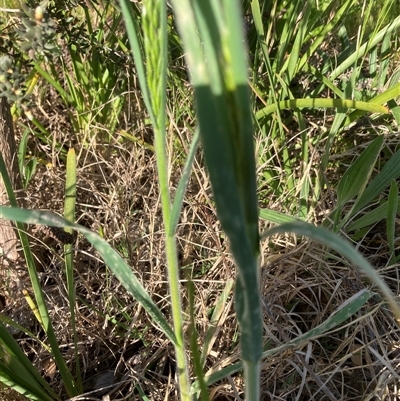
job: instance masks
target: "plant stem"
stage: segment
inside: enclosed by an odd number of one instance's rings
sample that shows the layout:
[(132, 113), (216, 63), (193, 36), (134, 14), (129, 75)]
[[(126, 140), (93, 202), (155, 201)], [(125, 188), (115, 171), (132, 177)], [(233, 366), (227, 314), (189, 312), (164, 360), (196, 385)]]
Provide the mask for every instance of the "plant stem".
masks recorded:
[(166, 235), (165, 241), (166, 245), (166, 254), (168, 270), (168, 278), (171, 297), (171, 305), (174, 329), (177, 342), (175, 346), (181, 401), (190, 401), (189, 377), (188, 373), (183, 332), (183, 323), (181, 305), (179, 277), (179, 269), (175, 233), (170, 231), (171, 221), (171, 202), (169, 190), (168, 162), (166, 152), (165, 128), (166, 116), (166, 90), (167, 68), (167, 30), (165, 1), (146, 0), (144, 4), (143, 21), (144, 44), (147, 67), (147, 84), (150, 94), (154, 133), (154, 141), (161, 200), (163, 219)]
[(260, 398), (260, 363), (254, 363), (244, 360), (243, 359), (243, 364), (245, 383), (246, 383), (245, 390), (245, 399), (249, 401), (258, 401)]

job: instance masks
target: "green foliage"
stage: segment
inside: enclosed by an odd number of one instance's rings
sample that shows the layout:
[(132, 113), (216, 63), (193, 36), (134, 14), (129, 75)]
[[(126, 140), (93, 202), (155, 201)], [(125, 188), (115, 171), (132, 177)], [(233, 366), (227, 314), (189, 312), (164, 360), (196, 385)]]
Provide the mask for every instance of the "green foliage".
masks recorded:
[(18, 161), (19, 169), (23, 183), (23, 189), (27, 187), (31, 179), (35, 173), (37, 165), (37, 158), (31, 156), (27, 154), (27, 144), (29, 135), (29, 131), (25, 130), (20, 142), (18, 150)]
[[(266, 165), (264, 169), (264, 185), (271, 189), (264, 194), (267, 199), (273, 193), (277, 199), (285, 193), (286, 207), (294, 216), (305, 218), (314, 210), (311, 199), (318, 200), (321, 195), (318, 189), (324, 186), (323, 179), (334, 142), (341, 131), (366, 113), (366, 109), (359, 108), (358, 101), (368, 102), (370, 108), (387, 103), (396, 116), (397, 104), (389, 102), (398, 97), (399, 89), (398, 80), (393, 80), (393, 74), (388, 68), (393, 47), (392, 37), (400, 22), (400, 18), (387, 18), (394, 6), (393, 2), (385, 1), (373, 28), (366, 27), (368, 18), (360, 20), (361, 28), (356, 41), (350, 42), (347, 26), (354, 27), (354, 15), (360, 15), (360, 5), (351, 0), (340, 2), (329, 1), (316, 3), (302, 1), (289, 3), (276, 0), (267, 8), (267, 2), (251, 1), (251, 10), (255, 24), (249, 28), (250, 53), (254, 61), (252, 81), (257, 103), (256, 115), (261, 133), (265, 138), (266, 145), (261, 148), (260, 161)], [(313, 119), (320, 108), (337, 108), (333, 125), (314, 138), (309, 138), (306, 133), (307, 124), (314, 123)], [(318, 175), (303, 177), (302, 171), (307, 169), (310, 161), (310, 146), (326, 141), (325, 151)], [(338, 53), (334, 55), (324, 51), (321, 46), (330, 34), (339, 39), (330, 41), (329, 51), (333, 46)], [(299, 133), (294, 145), (287, 146), (293, 130)], [(295, 109), (291, 112), (268, 114), (288, 107)], [(316, 111), (311, 116), (307, 116), (304, 107), (311, 107)], [(280, 182), (280, 170), (285, 171), (285, 182)], [(368, 111), (387, 114), (382, 108)], [(318, 97), (323, 92), (325, 100)], [(359, 109), (350, 112), (349, 108)], [(354, 102), (351, 108), (348, 102)], [(378, 88), (385, 88), (381, 93)]]
[(9, 387), (17, 391), (31, 400), (40, 401), (49, 401), (60, 400), (57, 394), (51, 389), (49, 385), (41, 376), (37, 370), (32, 364), (22, 350), (16, 341), (7, 330), (7, 328), (0, 322), (0, 381)]
[[(1, 79), (0, 96), (5, 96), (23, 110), (29, 119), (33, 121), (38, 129), (34, 134), (46, 143), (51, 135), (34, 116), (34, 106), (30, 101), (30, 94), (39, 81), (34, 73), (38, 74), (58, 92), (68, 112), (70, 120), (74, 128), (74, 134), (84, 146), (95, 136), (100, 140), (110, 141), (118, 125), (125, 98), (122, 94), (127, 91), (127, 84), (130, 78), (127, 69), (130, 61), (126, 53), (126, 38), (121, 30), (122, 17), (110, 2), (104, 7), (93, 5), (93, 14), (85, 8), (80, 9), (85, 13), (84, 23), (82, 17), (76, 17), (76, 5), (66, 0), (64, 7), (56, 2), (43, 2), (38, 6), (22, 3), (24, 12), (20, 14), (21, 23), (17, 30), (8, 34), (16, 39), (10, 42), (6, 55), (0, 58), (0, 69)], [(98, 130), (93, 130), (92, 126), (97, 126)]]
[[(109, 141), (115, 131), (124, 103), (122, 93), (127, 90), (128, 74), (124, 69), (129, 62), (125, 54), (125, 40), (124, 35), (120, 33), (121, 18), (110, 3), (104, 9), (96, 7), (94, 16), (85, 10), (86, 25), (74, 25), (77, 31), (64, 31), (64, 39), (73, 71), (68, 67), (64, 58), (53, 58), (47, 68), (40, 63), (35, 63), (35, 68), (60, 94), (67, 108), (73, 107), (70, 117), (76, 133), (83, 145), (90, 142), (91, 138), (95, 135), (104, 140)], [(63, 72), (68, 90), (64, 89), (58, 69), (60, 61), (63, 66)], [(93, 132), (92, 126), (99, 126), (100, 130)], [(97, 21), (96, 26), (93, 25), (92, 19)], [(111, 22), (108, 15), (112, 16)], [(105, 131), (106, 135), (101, 133)]]
[[(291, 232), (318, 242), (344, 256), (373, 282), (398, 319), (400, 312), (396, 299), (373, 266), (337, 234), (340, 230), (356, 240), (376, 222), (386, 219), (386, 232), (391, 264), (395, 262), (395, 222), (400, 209), (397, 184), (400, 173), (400, 149), (383, 155), (384, 135), (374, 136), (363, 152), (352, 160), (342, 177), (333, 183), (326, 181), (326, 173), (332, 166), (330, 159), (339, 139), (344, 149), (349, 146), (341, 134), (368, 113), (380, 121), (400, 122), (398, 73), (391, 69), (391, 52), (400, 17), (389, 18), (390, 2), (385, 2), (375, 27), (371, 26), (372, 4), (353, 44), (349, 22), (360, 6), (354, 1), (291, 2), (275, 0), (245, 2), (245, 14), (250, 15), (255, 23), (247, 25), (253, 98), (249, 90), (247, 56), (239, 0), (172, 0), (174, 16), (168, 16), (165, 1), (143, 0), (142, 9), (135, 2), (120, 0), (121, 11), (109, 2), (103, 7), (93, 4), (93, 11), (81, 10), (85, 21), (54, 4), (27, 9), (23, 21), (22, 50), (28, 51), (32, 69), (59, 93), (74, 128), (74, 138), (82, 148), (95, 139), (110, 140), (117, 127), (123, 108), (129, 77), (137, 77), (154, 135), (154, 144), (145, 147), (155, 153), (165, 234), (165, 247), (173, 325), (169, 322), (119, 253), (98, 235), (75, 223), (76, 181), (76, 157), (73, 148), (66, 155), (67, 169), (64, 219), (48, 212), (17, 209), (14, 193), (3, 162), (0, 157), (0, 171), (6, 186), (12, 208), (0, 207), (0, 217), (16, 221), (34, 292), (31, 309), (37, 308), (37, 318), (47, 335), (48, 346), (58, 366), (68, 395), (72, 397), (83, 392), (75, 326), (75, 287), (72, 243), (65, 245), (65, 273), (70, 305), (70, 321), (75, 349), (74, 378), (62, 356), (51, 322), (23, 224), (43, 224), (65, 229), (70, 236), (75, 229), (93, 245), (113, 274), (146, 311), (154, 323), (175, 348), (180, 397), (185, 401), (196, 395), (208, 400), (207, 387), (242, 369), (244, 373), (246, 400), (251, 401), (260, 399), (260, 366), (262, 360), (338, 329), (379, 292), (363, 289), (347, 300), (321, 324), (281, 345), (273, 347), (271, 339), (263, 343), (261, 300), (259, 292), (259, 217), (279, 225), (264, 234), (269, 236)], [(186, 192), (200, 138), (212, 187), (218, 217), (228, 239), (238, 272), (235, 288), (236, 313), (240, 328), (241, 361), (218, 371), (211, 369), (204, 375), (206, 361), (214, 342), (217, 325), (234, 283), (229, 280), (215, 305), (201, 351), (198, 346), (194, 308), (195, 293), (192, 283), (188, 284), (189, 306), (189, 338), (184, 337), (184, 321), (176, 240), (177, 229)], [(167, 64), (185, 54), (195, 99), (196, 124), (177, 189), (172, 196), (168, 161), (175, 156), (167, 153), (167, 109), (175, 100), (167, 97), (168, 90), (190, 99), (176, 113), (176, 122), (194, 115), (191, 94), (182, 82), (188, 72), (174, 73)], [(59, 399), (24, 355), (16, 342), (0, 323), (0, 381), (34, 400), (55, 400)], [(2, 57), (0, 62), (2, 89), (17, 103), (18, 92), (25, 82), (15, 65), (22, 62)], [(335, 188), (335, 204), (329, 217), (323, 221), (324, 228), (308, 223), (314, 207), (321, 199), (326, 183)], [(25, 188), (35, 172), (37, 159), (28, 155), (28, 135), (26, 130), (19, 148), (19, 164)], [(282, 212), (258, 207), (258, 184), (268, 187), (261, 195), (261, 200), (282, 199)], [(307, 126), (323, 116), (322, 112), (330, 114), (332, 122), (313, 137), (307, 135)], [(48, 144), (52, 142), (51, 133), (34, 118), (39, 140)], [(317, 165), (312, 160), (312, 149), (318, 146), (325, 151)], [(254, 126), (263, 145), (254, 159)], [(68, 62), (54, 44), (56, 37), (64, 42)], [(322, 49), (330, 34), (337, 54)], [(256, 164), (263, 166), (262, 179), (256, 182)], [(191, 382), (188, 371), (192, 361), (197, 381)], [(190, 363), (186, 353), (188, 338), (192, 354)], [(128, 38), (135, 64), (133, 68), (128, 51)], [(107, 134), (103, 136), (93, 126), (106, 128)], [(144, 400), (146, 396), (141, 387), (136, 388)], [(53, 21), (57, 21), (60, 31), (55, 33)], [(38, 84), (31, 74), (30, 86)], [(137, 140), (126, 132), (124, 139)], [(3, 324), (16, 324), (2, 318)], [(24, 372), (19, 379), (15, 372)], [(124, 20), (126, 32), (121, 27)]]
[[(373, 171), (374, 166), (382, 146), (384, 138), (381, 136), (375, 139), (370, 145), (351, 165), (342, 177), (337, 188), (337, 205), (335, 221), (336, 223), (334, 227), (335, 229), (339, 218), (339, 215), (346, 203), (361, 195), (364, 191)], [(351, 210), (344, 219), (340, 223), (339, 228), (347, 222), (348, 218), (354, 213)]]
[[(384, 165), (376, 176), (371, 181), (371, 175), (374, 168), (376, 168), (376, 161), (383, 142), (383, 137), (377, 137), (370, 145), (352, 164), (343, 176), (337, 188), (338, 197), (340, 201), (336, 209), (332, 214), (335, 218), (334, 228), (344, 229), (350, 233), (370, 227), (375, 223), (391, 216), (389, 224), (394, 224), (394, 206), (396, 211), (400, 211), (394, 198), (395, 194), (393, 188), (389, 197), (390, 201), (381, 196), (387, 188), (392, 185), (392, 182), (400, 177), (400, 150), (395, 153)], [(351, 201), (351, 206), (345, 215), (343, 215), (344, 206)], [(330, 218), (323, 225), (330, 226)], [(376, 202), (380, 196), (381, 200)], [(353, 238), (357, 239), (358, 235)]]
[[(82, 392), (82, 383), (81, 372), (78, 349), (78, 338), (76, 332), (75, 310), (76, 302), (74, 275), (74, 263), (73, 236), (71, 235), (64, 245), (65, 261), (65, 273), (68, 292), (70, 311), (70, 323), (73, 333), (75, 365), (75, 377), (79, 391)], [(64, 208), (64, 218), (71, 222), (75, 222), (76, 194), (77, 179), (76, 164), (76, 155), (74, 149), (71, 148), (68, 152), (67, 158), (66, 169), (65, 195)], [(73, 230), (67, 228), (65, 231), (70, 234), (72, 234)]]
[(22, 23), (18, 31), (21, 41), (20, 46), (22, 51), (28, 53), (29, 58), (50, 57), (60, 54), (58, 47), (55, 42), (56, 32), (56, 24), (54, 20), (48, 16), (45, 7), (45, 2), (35, 7), (34, 10), (28, 7), (22, 2), (21, 5), (24, 11), (20, 16)]

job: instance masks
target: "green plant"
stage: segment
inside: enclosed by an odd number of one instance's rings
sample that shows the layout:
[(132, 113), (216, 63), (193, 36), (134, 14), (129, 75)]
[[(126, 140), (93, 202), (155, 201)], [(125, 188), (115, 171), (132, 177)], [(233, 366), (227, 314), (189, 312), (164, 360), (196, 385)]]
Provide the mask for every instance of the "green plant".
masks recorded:
[[(105, 8), (93, 5), (93, 12), (89, 13), (85, 7), (80, 10), (85, 13), (85, 22), (70, 9), (76, 7), (71, 3), (65, 9), (53, 2), (43, 2), (35, 7), (28, 2), (20, 4), (24, 11), (19, 14), (21, 23), (16, 32), (17, 40), (13, 41), (12, 52), (1, 57), (0, 70), (2, 76), (0, 92), (23, 111), (36, 128), (33, 132), (41, 141), (62, 150), (65, 157), (65, 150), (60, 142), (54, 142), (54, 137), (37, 118), (31, 99), (31, 94), (38, 83), (43, 79), (57, 91), (63, 103), (74, 131), (70, 139), (77, 137), (82, 144), (86, 146), (95, 138), (98, 142), (110, 141), (116, 131), (126, 96), (122, 95), (126, 90), (130, 78), (125, 69), (130, 64), (126, 52), (126, 39), (121, 31), (121, 15), (109, 1)], [(14, 106), (14, 114), (18, 112)]]
[[(173, 323), (173, 328), (123, 258), (102, 238), (86, 228), (74, 223), (75, 180), (74, 153), (69, 154), (65, 219), (47, 212), (0, 207), (0, 217), (13, 220), (77, 230), (92, 243), (112, 272), (127, 290), (146, 310), (155, 324), (174, 346), (178, 370), (180, 398), (185, 401), (199, 396), (208, 400), (207, 387), (243, 369), (246, 399), (251, 401), (260, 399), (260, 365), (262, 359), (272, 358), (284, 351), (338, 330), (355, 314), (379, 293), (366, 289), (360, 290), (342, 304), (322, 323), (278, 347), (271, 338), (263, 342), (261, 309), (263, 305), (258, 292), (259, 250), (258, 216), (283, 224), (267, 231), (262, 237), (292, 232), (301, 237), (306, 236), (343, 255), (375, 284), (398, 320), (400, 312), (397, 300), (376, 270), (347, 242), (336, 234), (341, 229), (350, 230), (352, 222), (361, 224), (356, 215), (390, 185), (388, 200), (374, 210), (374, 216), (388, 217), (387, 231), (392, 254), (394, 249), (394, 217), (398, 208), (398, 195), (394, 181), (398, 176), (398, 153), (394, 154), (372, 181), (373, 169), (382, 148), (383, 137), (375, 138), (361, 156), (352, 163), (337, 186), (337, 206), (331, 215), (333, 224), (325, 223), (331, 230), (300, 221), (293, 216), (266, 209), (258, 210), (252, 122), (243, 32), (237, 27), (241, 25), (240, 1), (182, 0), (173, 1), (175, 15), (194, 90), (198, 127), (189, 148), (184, 170), (173, 199), (170, 190), (167, 147), (167, 42), (169, 31), (165, 1), (144, 0), (141, 20), (135, 4), (120, 0), (143, 97), (154, 132), (154, 151), (157, 158), (158, 176), (163, 216)], [(204, 373), (205, 363), (212, 344), (215, 328), (207, 330), (202, 351), (198, 350), (194, 303), (195, 292), (192, 284), (188, 284), (189, 303), (188, 338), (184, 337), (185, 316), (182, 305), (176, 242), (176, 233), (185, 191), (190, 175), (199, 139), (201, 138), (207, 167), (211, 180), (218, 216), (229, 240), (231, 250), (238, 268), (235, 290), (236, 311), (240, 327), (241, 361), (220, 370), (217, 364)], [(285, 61), (286, 43), (283, 49), (273, 47), (277, 57), (273, 60), (267, 48), (262, 48), (265, 64), (277, 63), (269, 78), (287, 89), (255, 118), (260, 127), (276, 124), (274, 134), (278, 135), (282, 108), (325, 107), (339, 108), (338, 118), (328, 136), (340, 131), (355, 112), (345, 115), (344, 108), (381, 113), (389, 111), (382, 103), (396, 97), (396, 86), (369, 102), (354, 100), (346, 94), (337, 99), (297, 99), (289, 94), (289, 81), (275, 75), (277, 71), (287, 71), (289, 77), (293, 77), (298, 68), (295, 62), (301, 60), (299, 46), (304, 42), (307, 23), (294, 24), (298, 6), (291, 2), (280, 32), (294, 31), (299, 32), (294, 41), (297, 47)], [(53, 395), (38, 378), (34, 388), (30, 383), (8, 380), (6, 363), (3, 369), (4, 382), (35, 399), (45, 390), (50, 394), (43, 399), (53, 399)], [(74, 299), (71, 248), (66, 246), (67, 281), (73, 329)], [(215, 324), (221, 315), (221, 306), (228, 298), (233, 282), (228, 281), (212, 314), (211, 322)], [(258, 32), (262, 33), (260, 4), (255, 0), (251, 4)], [(46, 322), (45, 307), (34, 289), (41, 321)], [(302, 137), (303, 162), (307, 162), (307, 139)], [(312, 17), (315, 23), (332, 9), (327, 8)], [(300, 199), (308, 200), (309, 183), (304, 185)], [(191, 367), (192, 362), (197, 381), (190, 383), (189, 372)], [(77, 394), (79, 387), (79, 374), (76, 386), (67, 390), (69, 394)], [(66, 385), (73, 382), (68, 372), (64, 372)], [(315, 10), (306, 7), (306, 22)], [(286, 163), (289, 189), (292, 170)], [(344, 14), (350, 4), (346, 1), (338, 16)], [(188, 341), (193, 355), (190, 360), (186, 354)], [(139, 385), (137, 389), (143, 400), (147, 396)], [(53, 353), (57, 354), (57, 344), (49, 344)], [(273, 100), (275, 95), (272, 87), (266, 86)], [(307, 207), (298, 216), (307, 219)], [(333, 398), (326, 386), (322, 386), (327, 396)], [(4, 166), (0, 166), (3, 178), (7, 176)], [(329, 80), (325, 77), (321, 81), (330, 88)], [(278, 124), (271, 117), (277, 112)], [(354, 84), (347, 82), (345, 92)], [(286, 143), (280, 135), (273, 138)], [(24, 360), (14, 352), (16, 361)], [(275, 2), (276, 7), (283, 7), (283, 3)], [(322, 21), (315, 30), (323, 29)], [(256, 44), (263, 47), (265, 42), (261, 41)], [(76, 355), (77, 372), (80, 366)], [(297, 109), (299, 121), (303, 118)], [(8, 183), (11, 200), (13, 195)], [(62, 366), (64, 361), (56, 360)]]
[(18, 161), (19, 169), (23, 182), (23, 186), (25, 189), (28, 185), (31, 179), (35, 173), (37, 165), (37, 159), (35, 156), (31, 156), (27, 154), (27, 144), (29, 135), (29, 131), (25, 130), (20, 142), (18, 150)]
[[(36, 71), (52, 86), (57, 90), (67, 108), (72, 107), (70, 118), (76, 135), (80, 136), (80, 142), (86, 146), (96, 134), (99, 140), (110, 141), (116, 129), (124, 103), (125, 97), (121, 94), (127, 90), (128, 74), (124, 72), (125, 66), (129, 61), (125, 54), (125, 38), (120, 31), (121, 21), (121, 16), (110, 2), (104, 8), (93, 5), (94, 13), (90, 13), (86, 8), (81, 8), (85, 15), (85, 24), (80, 23), (78, 18), (68, 17), (69, 25), (75, 28), (72, 32), (68, 27), (64, 28), (63, 39), (73, 68), (66, 64), (64, 57), (52, 58), (49, 63), (43, 64), (40, 60), (34, 64)], [(92, 129), (93, 125), (100, 127), (95, 134)], [(63, 79), (68, 89), (64, 90)], [(62, 71), (59, 71), (60, 62), (62, 66)], [(62, 15), (63, 19), (67, 15)]]
[[(374, 113), (374, 119), (385, 118), (388, 110), (380, 106), (386, 103), (398, 122), (398, 108), (394, 101), (399, 93), (398, 81), (388, 68), (391, 57), (392, 38), (400, 22), (400, 18), (387, 19), (395, 5), (389, 1), (383, 2), (379, 17), (371, 30), (367, 27), (372, 11), (372, 2), (368, 5), (362, 18), (356, 40), (351, 43), (345, 26), (354, 26), (354, 14), (360, 15), (360, 5), (350, 0), (341, 2), (327, 1), (316, 4), (306, 1), (290, 2), (274, 0), (267, 9), (267, 2), (252, 1), (250, 5), (254, 22), (249, 31), (250, 52), (254, 55), (251, 80), (257, 103), (256, 118), (264, 142), (259, 155), (261, 163), (265, 164), (261, 185), (267, 186), (266, 199), (272, 194), (277, 200), (285, 192), (289, 214), (305, 220), (311, 214), (325, 184), (323, 179), (334, 142), (346, 128), (369, 111)], [(313, 124), (317, 109), (336, 108), (335, 113), (324, 113), (334, 117), (333, 122), (327, 129), (317, 130), (317, 135), (309, 137), (307, 126)], [(313, 167), (310, 149), (314, 146), (320, 146), (325, 141), (324, 155), (319, 166), (319, 174), (315, 176), (301, 173)], [(292, 111), (270, 115), (275, 111), (288, 108)], [(282, 183), (280, 179), (282, 169), (288, 178)], [(367, 110), (360, 100), (365, 102), (374, 109)], [(339, 50), (337, 56), (330, 53), (331, 48)], [(305, 108), (313, 108), (313, 113), (308, 116)], [(327, 53), (321, 49), (324, 44), (329, 44)], [(287, 146), (289, 137), (292, 145)], [(321, 113), (319, 118), (327, 118)], [(324, 100), (319, 96), (324, 93)]]

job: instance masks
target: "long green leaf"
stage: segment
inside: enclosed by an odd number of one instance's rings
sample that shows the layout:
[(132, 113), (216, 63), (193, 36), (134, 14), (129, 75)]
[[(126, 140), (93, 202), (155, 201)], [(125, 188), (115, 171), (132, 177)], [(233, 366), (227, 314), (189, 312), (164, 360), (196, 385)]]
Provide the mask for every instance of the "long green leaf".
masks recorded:
[(353, 198), (362, 196), (365, 188), (371, 176), (378, 156), (383, 144), (384, 138), (383, 136), (379, 136), (374, 140), (350, 166), (343, 176), (338, 185), (337, 192), (338, 197), (335, 222), (335, 230), (337, 225), (340, 228), (344, 226), (345, 224), (353, 214), (353, 207), (339, 223), (338, 225), (337, 224), (340, 213), (344, 205)]
[(181, 298), (181, 291), (179, 279), (179, 267), (175, 234), (175, 227), (171, 226), (177, 224), (178, 216), (182, 203), (185, 175), (182, 181), (173, 209), (175, 216), (171, 216), (171, 202), (167, 152), (166, 151), (166, 96), (167, 64), (168, 60), (166, 3), (152, 0), (143, 0), (141, 25), (143, 30), (142, 36), (137, 19), (132, 18), (132, 5), (130, 1), (120, 0), (130, 43), (135, 62), (142, 93), (154, 130), (154, 143), (161, 200), (163, 220), (166, 232), (165, 247), (168, 270), (168, 279), (173, 323), (175, 338), (175, 354), (177, 366), (180, 398), (184, 401), (189, 399), (190, 380), (186, 355), (183, 328), (183, 320)]
[(136, 70), (140, 85), (143, 98), (150, 116), (153, 125), (156, 126), (156, 119), (153, 113), (150, 96), (147, 86), (146, 79), (146, 72), (143, 59), (143, 47), (141, 31), (138, 23), (138, 19), (135, 17), (134, 6), (130, 0), (119, 0), (126, 27), (129, 40), (132, 52), (135, 62)]
[(356, 61), (364, 57), (367, 51), (382, 42), (385, 36), (399, 28), (400, 24), (400, 16), (398, 16), (389, 24), (383, 28), (372, 37), (371, 40), (367, 41), (360, 46), (357, 47), (352, 54), (351, 54), (344, 60), (339, 63), (338, 67), (333, 70), (330, 74), (331, 81), (339, 76), (349, 68), (355, 65)]
[(182, 208), (183, 200), (185, 192), (190, 176), (195, 155), (198, 146), (199, 140), (199, 130), (197, 129), (192, 139), (186, 162), (183, 171), (182, 176), (180, 180), (176, 191), (174, 200), (173, 201), (170, 219), (171, 219), (169, 231), (169, 235), (174, 235), (176, 230), (177, 225), (179, 220), (180, 214)]
[(296, 218), (283, 213), (268, 209), (259, 209), (259, 217), (263, 219), (269, 221), (273, 223), (281, 224), (289, 222), (300, 220)]
[(218, 2), (208, 0), (180, 1), (174, 0), (173, 4), (195, 90), (196, 106), (203, 147), (217, 208), (217, 213), (222, 226), (228, 237), (239, 272), (236, 284), (236, 309), (241, 330), (241, 351), (245, 366), (246, 394), (248, 401), (258, 400), (259, 388), (259, 362), (261, 354), (262, 322), (259, 292), (253, 291), (258, 285), (258, 219), (252, 120), (249, 106), (250, 100), (247, 82), (247, 70), (240, 8), (238, 0), (225, 0)]
[(55, 80), (54, 76), (53, 76), (43, 69), (39, 63), (35, 63), (34, 66), (36, 70), (52, 87), (54, 87), (61, 96), (61, 97), (65, 99), (69, 102), (72, 100), (69, 95), (63, 88), (59, 82)]
[[(375, 208), (371, 210), (366, 212), (363, 216), (348, 223), (345, 227), (346, 232), (358, 231), (364, 228), (372, 225), (377, 222), (387, 218), (388, 214), (388, 202), (386, 201)], [(397, 213), (400, 213), (400, 203), (397, 208)]]
[[(284, 352), (286, 349), (293, 348), (304, 342), (315, 339), (336, 328), (356, 313), (373, 297), (377, 295), (376, 293), (363, 289), (346, 301), (327, 319), (322, 323), (313, 329), (286, 343), (274, 348), (264, 351), (262, 355), (263, 359), (268, 357), (270, 358), (277, 354)], [(215, 372), (213, 370), (205, 376), (207, 386), (210, 386), (215, 383), (226, 378), (235, 373), (239, 372), (243, 367), (242, 362), (238, 362)], [(194, 394), (199, 392), (199, 384), (197, 381), (192, 384), (191, 393)]]
[[(368, 103), (379, 105), (383, 104), (388, 103), (393, 100), (398, 98), (400, 93), (400, 83), (396, 84), (378, 95), (369, 101)], [(347, 126), (355, 121), (359, 120), (366, 112), (366, 111), (359, 109), (349, 114), (346, 119), (343, 127), (347, 127)]]
[(399, 205), (399, 194), (398, 185), (395, 180), (393, 180), (390, 189), (388, 199), (388, 212), (386, 221), (387, 239), (389, 247), (390, 255), (391, 253), (390, 261), (393, 262), (395, 257), (395, 234), (396, 218), (397, 212)]
[(364, 192), (358, 199), (356, 203), (353, 208), (353, 213), (356, 213), (371, 202), (377, 197), (390, 185), (393, 180), (397, 179), (400, 175), (400, 150), (394, 154), (384, 166), (380, 172), (373, 180), (369, 185)]
[(397, 320), (400, 321), (400, 308), (393, 294), (387, 285), (380, 276), (376, 269), (349, 243), (336, 234), (324, 228), (315, 226), (308, 223), (297, 221), (299, 222), (288, 223), (272, 228), (262, 235), (264, 237), (268, 237), (275, 234), (288, 232), (292, 232), (298, 235), (305, 236), (318, 242), (323, 244), (341, 254), (360, 269), (364, 274), (370, 278), (381, 291), (382, 294), (390, 306)]
[(356, 160), (352, 162), (350, 166), (341, 178), (337, 188), (337, 198), (338, 208), (342, 208), (344, 204), (361, 194), (365, 188), (369, 180), (376, 162), (376, 160), (382, 147), (384, 138), (383, 136), (379, 136), (368, 146)]

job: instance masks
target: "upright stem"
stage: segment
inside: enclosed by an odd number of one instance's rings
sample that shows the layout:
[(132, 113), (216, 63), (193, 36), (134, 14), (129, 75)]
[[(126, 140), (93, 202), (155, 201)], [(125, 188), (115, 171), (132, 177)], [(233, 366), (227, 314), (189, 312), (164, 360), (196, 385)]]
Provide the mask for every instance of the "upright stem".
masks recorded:
[(167, 54), (167, 27), (165, 2), (157, 0), (146, 0), (144, 4), (143, 21), (144, 45), (147, 68), (147, 84), (149, 92), (153, 119), (155, 149), (159, 184), (163, 218), (166, 235), (166, 254), (172, 313), (175, 334), (177, 341), (175, 348), (178, 372), (181, 401), (190, 401), (190, 390), (184, 341), (179, 279), (179, 269), (176, 243), (174, 235), (170, 233), (171, 217), (171, 202), (169, 190), (169, 184), (168, 165), (166, 151), (165, 127), (166, 117), (166, 100)]
[(260, 400), (260, 363), (255, 363), (247, 361), (242, 359), (244, 373), (245, 383), (246, 383), (245, 390), (245, 399), (248, 401), (256, 401)]

